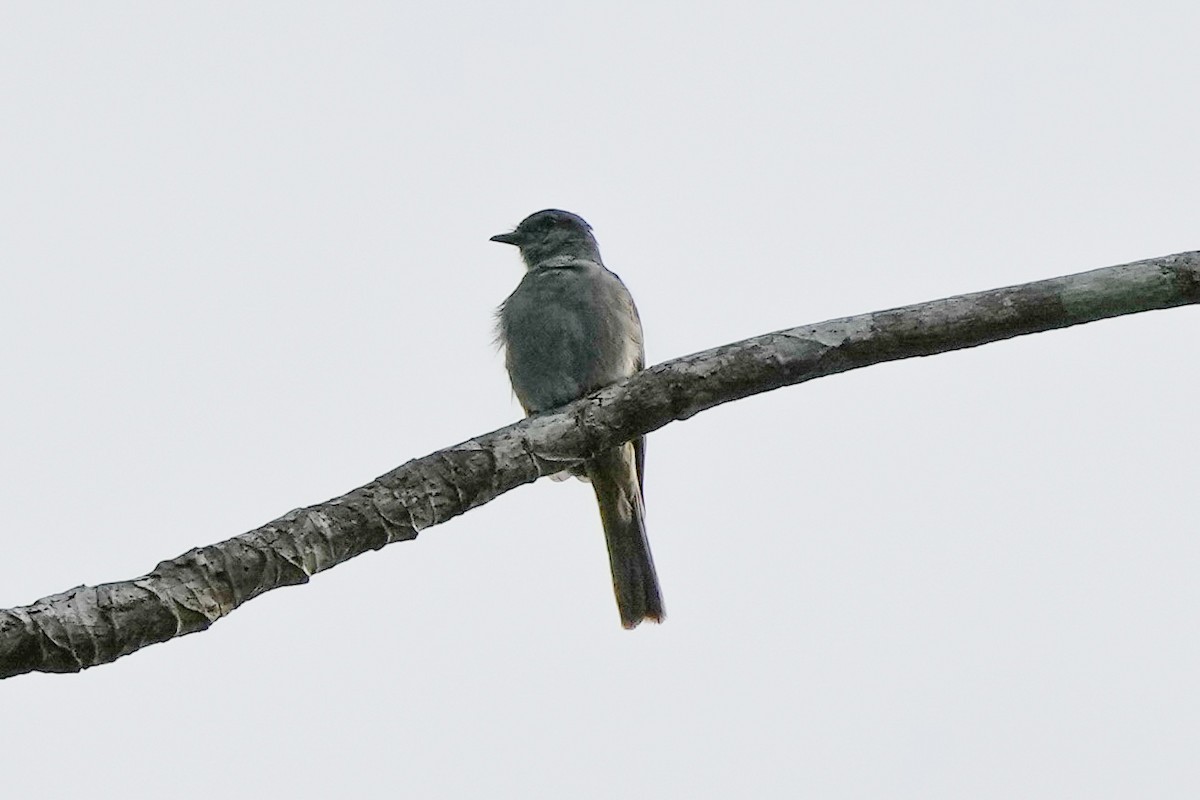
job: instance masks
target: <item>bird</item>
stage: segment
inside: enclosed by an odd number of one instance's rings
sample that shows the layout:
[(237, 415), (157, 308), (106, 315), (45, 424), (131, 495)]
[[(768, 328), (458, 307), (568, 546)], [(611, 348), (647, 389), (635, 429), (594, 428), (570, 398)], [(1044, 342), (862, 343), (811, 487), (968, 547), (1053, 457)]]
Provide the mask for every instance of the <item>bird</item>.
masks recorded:
[[(646, 366), (642, 327), (633, 298), (619, 277), (605, 267), (591, 226), (575, 213), (548, 208), (528, 216), (511, 231), (490, 237), (490, 241), (518, 246), (526, 271), (519, 284), (497, 310), (497, 340), (505, 350), (505, 363), (514, 392), (527, 416), (557, 408), (638, 372)], [(646, 532), (643, 489), (645, 438), (639, 438), (599, 453), (569, 472), (591, 483), (597, 499), (609, 557), (614, 592), (622, 625), (630, 630), (644, 620), (662, 622), (666, 614)]]

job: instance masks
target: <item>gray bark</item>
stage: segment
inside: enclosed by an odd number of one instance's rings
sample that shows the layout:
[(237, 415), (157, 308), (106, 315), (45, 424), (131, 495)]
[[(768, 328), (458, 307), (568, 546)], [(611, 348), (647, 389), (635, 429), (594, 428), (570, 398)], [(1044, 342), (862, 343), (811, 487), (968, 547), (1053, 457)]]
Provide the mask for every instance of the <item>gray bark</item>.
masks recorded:
[(1189, 252), (1057, 278), (777, 331), (663, 363), (561, 409), (548, 412), (409, 462), (336, 499), (293, 511), (257, 529), (163, 562), (142, 578), (90, 587), (81, 586), (14, 609), (0, 610), (0, 678), (32, 671), (71, 672), (112, 661), (151, 644), (202, 630), (252, 598), (272, 589), (306, 582), (310, 576), (370, 550), (415, 538), (420, 531), (484, 504), (503, 493), (611, 447), (723, 403), (789, 385), (882, 362), (934, 354), (1127, 314), (1200, 302), (1200, 252)]

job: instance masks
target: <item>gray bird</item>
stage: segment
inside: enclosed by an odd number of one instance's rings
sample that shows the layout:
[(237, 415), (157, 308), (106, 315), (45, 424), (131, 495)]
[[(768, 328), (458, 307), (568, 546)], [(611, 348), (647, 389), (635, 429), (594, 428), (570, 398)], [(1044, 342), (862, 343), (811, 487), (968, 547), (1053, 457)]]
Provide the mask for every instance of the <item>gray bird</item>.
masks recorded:
[[(540, 211), (526, 218), (511, 232), (490, 237), (492, 241), (518, 246), (528, 272), (498, 310), (498, 339), (505, 349), (507, 368), (515, 394), (528, 415), (561, 406), (642, 370), (645, 362), (641, 324), (632, 297), (620, 279), (603, 265), (597, 243), (587, 222), (575, 214), (554, 209)], [(571, 472), (590, 481), (596, 494), (607, 544), (615, 594), (622, 624), (631, 629), (645, 619), (661, 622), (665, 614), (645, 528), (643, 499), (644, 437), (598, 454)]]

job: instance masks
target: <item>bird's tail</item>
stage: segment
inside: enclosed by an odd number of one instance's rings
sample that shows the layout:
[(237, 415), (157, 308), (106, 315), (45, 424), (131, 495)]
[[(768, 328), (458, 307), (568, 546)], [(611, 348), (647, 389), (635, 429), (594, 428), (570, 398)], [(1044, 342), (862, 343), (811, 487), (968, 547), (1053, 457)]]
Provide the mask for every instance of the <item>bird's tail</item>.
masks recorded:
[(606, 539), (616, 599), (622, 623), (625, 628), (633, 628), (645, 619), (661, 623), (666, 615), (645, 529), (642, 496), (636, 469), (633, 444), (626, 444), (602, 453), (586, 463), (586, 471), (596, 494)]

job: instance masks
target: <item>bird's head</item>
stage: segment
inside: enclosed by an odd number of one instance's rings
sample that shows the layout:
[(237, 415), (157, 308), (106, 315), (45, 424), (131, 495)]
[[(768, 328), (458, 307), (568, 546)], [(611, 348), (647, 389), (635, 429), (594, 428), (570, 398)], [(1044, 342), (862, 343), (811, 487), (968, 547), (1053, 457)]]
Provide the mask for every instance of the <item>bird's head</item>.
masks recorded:
[(531, 268), (548, 259), (557, 256), (574, 256), (600, 262), (598, 245), (588, 223), (576, 214), (556, 209), (547, 209), (533, 214), (524, 219), (513, 231), (492, 236), (491, 241), (514, 245), (518, 247), (527, 266)]

